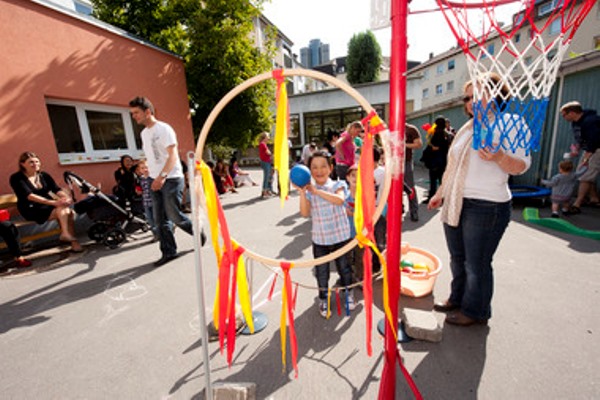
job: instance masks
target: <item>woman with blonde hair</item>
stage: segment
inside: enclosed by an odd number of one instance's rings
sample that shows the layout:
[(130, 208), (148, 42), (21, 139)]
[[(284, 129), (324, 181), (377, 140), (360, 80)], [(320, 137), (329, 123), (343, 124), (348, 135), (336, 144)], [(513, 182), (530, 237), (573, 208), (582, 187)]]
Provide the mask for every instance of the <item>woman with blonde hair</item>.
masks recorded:
[[(510, 153), (504, 151), (498, 142), (493, 144), (494, 149), (486, 145), (473, 149), (474, 118), (482, 119), (485, 112), (487, 119), (501, 118), (507, 121), (518, 117), (502, 112), (508, 99), (508, 90), (496, 74), (489, 74), (477, 83), (481, 96), (475, 113), (473, 107), (473, 82), (468, 82), (464, 88), (465, 111), (472, 118), (460, 128), (448, 151), (448, 163), (440, 187), (430, 200), (427, 208), (434, 209), (443, 206), (441, 216), (450, 256), (450, 266), (452, 274), (451, 291), (448, 299), (434, 304), (435, 311), (448, 312), (446, 323), (464, 326), (487, 323), (491, 316), (491, 303), (493, 291), (493, 279), (492, 259), (511, 218), (511, 192), (508, 185), (508, 176), (522, 174), (527, 171), (531, 163), (530, 157), (522, 147)], [(512, 139), (518, 134), (514, 124), (495, 124), (493, 135), (505, 134)], [(490, 92), (499, 93), (494, 99)]]
[(61, 229), (60, 241), (71, 243), (71, 251), (78, 252), (84, 251), (75, 236), (74, 223), (74, 212), (71, 206), (73, 202), (68, 193), (59, 187), (51, 176), (41, 170), (41, 162), (34, 152), (23, 152), (19, 158), (19, 171), (10, 176), (10, 184), (17, 197), (17, 208), (24, 219), (42, 224), (50, 220), (57, 220)]

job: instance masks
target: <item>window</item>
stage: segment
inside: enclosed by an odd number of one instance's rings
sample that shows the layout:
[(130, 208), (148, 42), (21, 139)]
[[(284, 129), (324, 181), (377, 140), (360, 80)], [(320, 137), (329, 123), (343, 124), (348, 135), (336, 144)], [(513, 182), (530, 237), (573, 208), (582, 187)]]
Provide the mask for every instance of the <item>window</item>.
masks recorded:
[(61, 101), (48, 99), (46, 105), (61, 164), (87, 163), (92, 162), (117, 161), (123, 154), (128, 154), (135, 158), (140, 158), (143, 154), (141, 150), (141, 140), (139, 134), (143, 128), (135, 123), (130, 116), (128, 108), (115, 107), (85, 103)]
[(515, 36), (515, 40), (514, 38), (515, 43), (519, 43), (520, 41), (520, 35), (521, 37), (520, 33), (517, 33)]
[(424, 80), (428, 80), (429, 78), (429, 69), (425, 69), (423, 72), (423, 78)]
[(487, 52), (489, 55), (493, 55), (495, 51), (495, 45), (492, 43), (487, 46)]
[(422, 90), (422, 98), (425, 99), (429, 98), (429, 89), (427, 88)]
[(443, 92), (443, 85), (441, 84), (437, 84), (439, 85), (436, 85), (435, 89), (436, 95), (441, 95)]
[(563, 0), (552, 0), (548, 2), (539, 6), (538, 12), (538, 16), (543, 16), (552, 12), (556, 7), (558, 2)]
[(449, 60), (447, 66), (448, 71), (456, 69), (455, 68), (455, 60), (453, 59), (454, 60)]
[(437, 75), (440, 75), (444, 73), (444, 65), (442, 64), (438, 64), (436, 68), (436, 71)]
[(300, 123), (299, 114), (290, 114), (290, 118), (289, 123), (290, 123), (289, 130), (289, 140), (293, 142), (291, 143), (294, 145), (301, 145), (299, 133), (300, 131)]
[(600, 36), (595, 36), (593, 40), (594, 40), (594, 49), (600, 49)]
[(555, 58), (557, 54), (557, 50), (555, 49), (554, 49), (547, 53), (546, 57), (548, 61), (550, 61)]
[(552, 35), (556, 35), (560, 33), (561, 31), (561, 23), (560, 19), (555, 19), (550, 25), (549, 30), (549, 34)]
[(87, 4), (80, 2), (76, 1), (74, 2), (75, 10), (76, 12), (87, 15), (91, 15), (93, 10), (91, 6)]
[(446, 91), (448, 92), (452, 92), (454, 89), (454, 81), (452, 80), (453, 81), (448, 81), (446, 85)]

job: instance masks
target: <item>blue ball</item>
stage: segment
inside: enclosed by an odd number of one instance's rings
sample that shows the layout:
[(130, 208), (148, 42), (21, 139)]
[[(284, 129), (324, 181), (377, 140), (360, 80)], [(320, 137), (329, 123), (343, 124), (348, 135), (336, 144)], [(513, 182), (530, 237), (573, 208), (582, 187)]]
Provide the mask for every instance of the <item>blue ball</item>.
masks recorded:
[(298, 164), (293, 167), (290, 171), (290, 179), (293, 184), (299, 187), (303, 187), (310, 183), (311, 177), (310, 171), (308, 167), (302, 164)]

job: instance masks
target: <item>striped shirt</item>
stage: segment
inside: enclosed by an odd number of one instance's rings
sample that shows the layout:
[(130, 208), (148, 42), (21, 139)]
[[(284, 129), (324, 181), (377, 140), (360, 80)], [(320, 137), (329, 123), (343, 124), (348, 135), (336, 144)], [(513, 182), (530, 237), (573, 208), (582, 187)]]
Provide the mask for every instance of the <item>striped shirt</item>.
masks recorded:
[[(312, 229), (312, 242), (319, 245), (330, 245), (339, 243), (347, 240), (351, 238), (351, 231), (344, 205), (336, 205), (318, 196), (307, 193), (307, 199), (311, 205)], [(346, 185), (344, 181), (335, 181), (328, 179), (324, 186), (315, 185), (316, 189), (334, 193), (341, 188), (346, 189)]]

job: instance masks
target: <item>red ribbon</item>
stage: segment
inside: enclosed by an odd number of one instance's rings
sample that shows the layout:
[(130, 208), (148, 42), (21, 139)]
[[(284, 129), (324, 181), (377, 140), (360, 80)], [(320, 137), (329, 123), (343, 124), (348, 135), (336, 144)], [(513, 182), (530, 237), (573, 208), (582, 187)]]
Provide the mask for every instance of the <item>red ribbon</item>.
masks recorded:
[(287, 306), (287, 311), (288, 321), (290, 340), (290, 344), (292, 360), (292, 364), (295, 372), (295, 378), (299, 377), (298, 376), (297, 355), (297, 341), (294, 324), (294, 319), (293, 302), (291, 298), (292, 294), (292, 283), (290, 273), (291, 263), (282, 261), (280, 265), (284, 275), (284, 283), (286, 292), (288, 297)]

